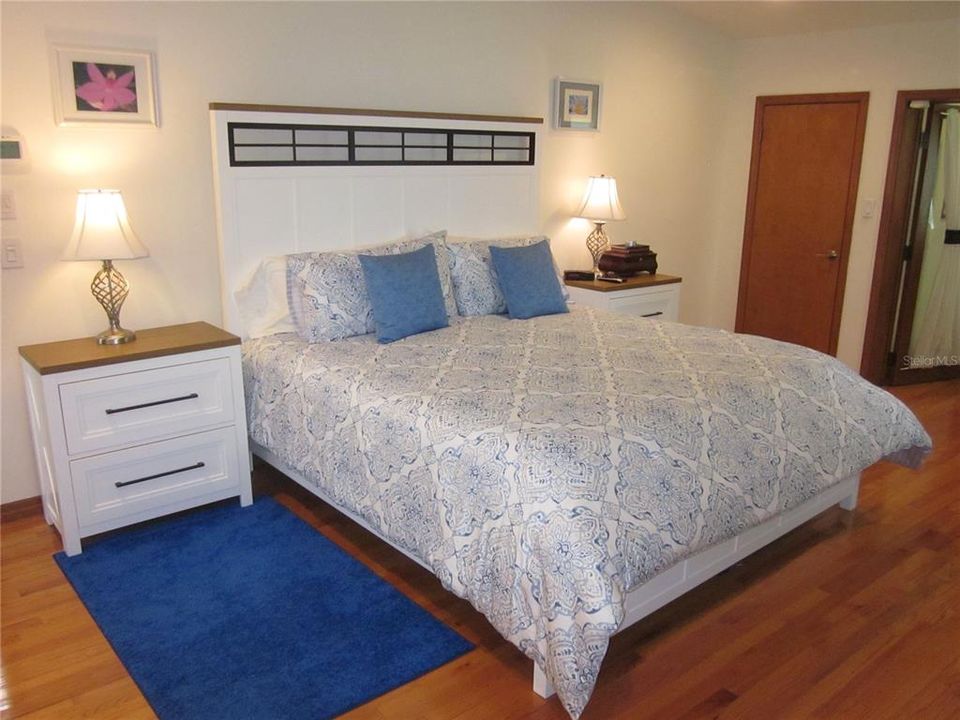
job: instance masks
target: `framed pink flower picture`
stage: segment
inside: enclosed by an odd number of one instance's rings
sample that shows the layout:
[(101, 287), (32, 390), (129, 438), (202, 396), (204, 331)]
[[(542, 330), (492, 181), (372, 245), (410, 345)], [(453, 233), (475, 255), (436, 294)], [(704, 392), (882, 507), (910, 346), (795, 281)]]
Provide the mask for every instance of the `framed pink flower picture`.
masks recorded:
[(153, 56), (151, 52), (54, 46), (52, 50), (52, 61), (55, 77), (54, 105), (57, 122), (62, 126), (113, 124), (158, 125), (158, 119)]

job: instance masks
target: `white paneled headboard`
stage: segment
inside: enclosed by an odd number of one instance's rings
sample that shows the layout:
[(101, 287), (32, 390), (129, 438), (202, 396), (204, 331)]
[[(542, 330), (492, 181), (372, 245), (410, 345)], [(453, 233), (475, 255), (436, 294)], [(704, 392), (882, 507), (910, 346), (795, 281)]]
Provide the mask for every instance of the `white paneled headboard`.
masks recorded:
[(363, 247), (445, 228), (452, 235), (490, 237), (537, 233), (539, 229), (537, 141), (542, 119), (215, 104), (210, 106), (224, 327), (237, 334), (243, 331), (232, 295), (264, 257), (307, 251)]

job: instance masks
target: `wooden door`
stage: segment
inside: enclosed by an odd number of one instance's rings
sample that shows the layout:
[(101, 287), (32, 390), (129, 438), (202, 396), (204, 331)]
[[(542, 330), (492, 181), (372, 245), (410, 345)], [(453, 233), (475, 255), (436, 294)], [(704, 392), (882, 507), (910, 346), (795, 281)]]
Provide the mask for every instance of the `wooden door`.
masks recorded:
[(761, 97), (757, 99), (736, 327), (737, 331), (788, 341), (832, 354), (836, 353), (845, 278), (855, 208), (869, 93)]

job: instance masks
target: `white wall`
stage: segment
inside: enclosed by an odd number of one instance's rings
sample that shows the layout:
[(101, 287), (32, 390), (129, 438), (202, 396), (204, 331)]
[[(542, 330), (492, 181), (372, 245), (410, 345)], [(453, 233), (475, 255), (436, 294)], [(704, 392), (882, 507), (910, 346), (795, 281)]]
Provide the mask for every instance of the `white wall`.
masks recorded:
[[(960, 20), (884, 26), (861, 30), (757, 39), (739, 44), (734, 67), (735, 87), (726, 104), (716, 111), (725, 128), (714, 188), (712, 240), (714, 275), (706, 295), (713, 299), (707, 323), (732, 329), (735, 322), (746, 194), (748, 182), (755, 97), (759, 95), (854, 91), (870, 91), (870, 97), (859, 188), (858, 212), (853, 230), (837, 357), (859, 370), (870, 291), (896, 94), (898, 90), (960, 87)], [(879, 208), (873, 218), (861, 217), (866, 200), (875, 199)]]
[[(685, 276), (682, 318), (690, 323), (711, 321), (708, 206), (711, 159), (719, 146), (721, 126), (709, 122), (709, 108), (718, 108), (729, 91), (731, 41), (660, 4), (430, 3), (425, 4), (239, 3), (12, 3), (2, 2), (2, 123), (22, 133), (32, 157), (30, 173), (3, 176), (4, 187), (15, 190), (26, 268), (2, 271), (2, 502), (38, 494), (17, 357), (18, 345), (94, 334), (105, 326), (104, 314), (88, 292), (95, 264), (58, 262), (71, 230), (76, 189), (115, 186), (123, 191), (133, 226), (151, 252), (149, 259), (120, 264), (133, 289), (123, 311), (123, 324), (133, 329), (193, 320), (220, 320), (207, 104), (212, 101), (248, 102), (549, 116), (551, 81), (557, 75), (603, 82), (602, 132), (577, 134), (545, 131), (541, 147), (543, 229), (554, 236), (561, 266), (587, 266), (582, 242), (589, 228), (568, 218), (590, 173), (617, 176), (628, 220), (609, 228), (613, 239), (646, 241), (659, 251), (662, 271)], [(59, 128), (54, 124), (47, 48), (51, 39), (101, 47), (119, 46), (153, 49), (157, 54), (162, 125), (159, 130), (128, 128)]]
[[(2, 124), (23, 134), (32, 156), (30, 173), (3, 176), (4, 187), (15, 190), (26, 268), (2, 271), (2, 368), (2, 502), (38, 494), (16, 351), (18, 345), (93, 334), (104, 328), (104, 315), (87, 290), (95, 265), (57, 261), (71, 231), (76, 189), (93, 186), (122, 188), (135, 229), (151, 251), (151, 258), (121, 264), (134, 289), (122, 313), (125, 325), (134, 329), (199, 319), (217, 322), (220, 315), (207, 106), (210, 101), (249, 102), (549, 116), (551, 80), (558, 75), (603, 82), (603, 130), (598, 134), (545, 131), (541, 146), (541, 202), (544, 230), (553, 236), (562, 267), (587, 266), (584, 223), (568, 219), (589, 174), (616, 175), (629, 220), (609, 227), (614, 240), (636, 239), (657, 249), (662, 271), (685, 276), (681, 320), (733, 328), (755, 95), (867, 90), (871, 93), (859, 197), (881, 199), (896, 90), (960, 85), (960, 23), (953, 21), (741, 41), (724, 37), (666, 4), (588, 3), (261, 3), (14, 3), (2, 2)], [(157, 52), (162, 126), (157, 130), (121, 128), (60, 128), (54, 125), (47, 48), (51, 39), (92, 46), (148, 48)], [(879, 216), (855, 222), (838, 355), (855, 368), (859, 365)]]

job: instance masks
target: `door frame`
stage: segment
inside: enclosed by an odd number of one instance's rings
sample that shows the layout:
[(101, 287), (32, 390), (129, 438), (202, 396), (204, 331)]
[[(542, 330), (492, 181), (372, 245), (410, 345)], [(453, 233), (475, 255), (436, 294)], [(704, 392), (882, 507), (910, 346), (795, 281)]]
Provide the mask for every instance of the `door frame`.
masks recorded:
[[(905, 125), (905, 118), (911, 101), (928, 100), (934, 103), (960, 99), (960, 88), (943, 89), (899, 91), (897, 94), (875, 258), (873, 277), (860, 368), (861, 375), (875, 384), (890, 384), (893, 369), (888, 360), (896, 322), (904, 248), (907, 241), (902, 220), (896, 210), (896, 191), (901, 159), (900, 151)], [(942, 369), (932, 367), (928, 380), (938, 379), (943, 373)]]
[(756, 99), (749, 180), (744, 228), (735, 331), (742, 332), (746, 310), (746, 292), (749, 278), (750, 258), (753, 243), (754, 219), (764, 112), (767, 106), (809, 104), (857, 103), (859, 108), (851, 167), (856, 167), (859, 171), (850, 174), (839, 258), (838, 280), (834, 298), (829, 344), (829, 353), (835, 356), (837, 349), (851, 239), (857, 200), (869, 97), (869, 92), (848, 92), (812, 94), (760, 96)]

